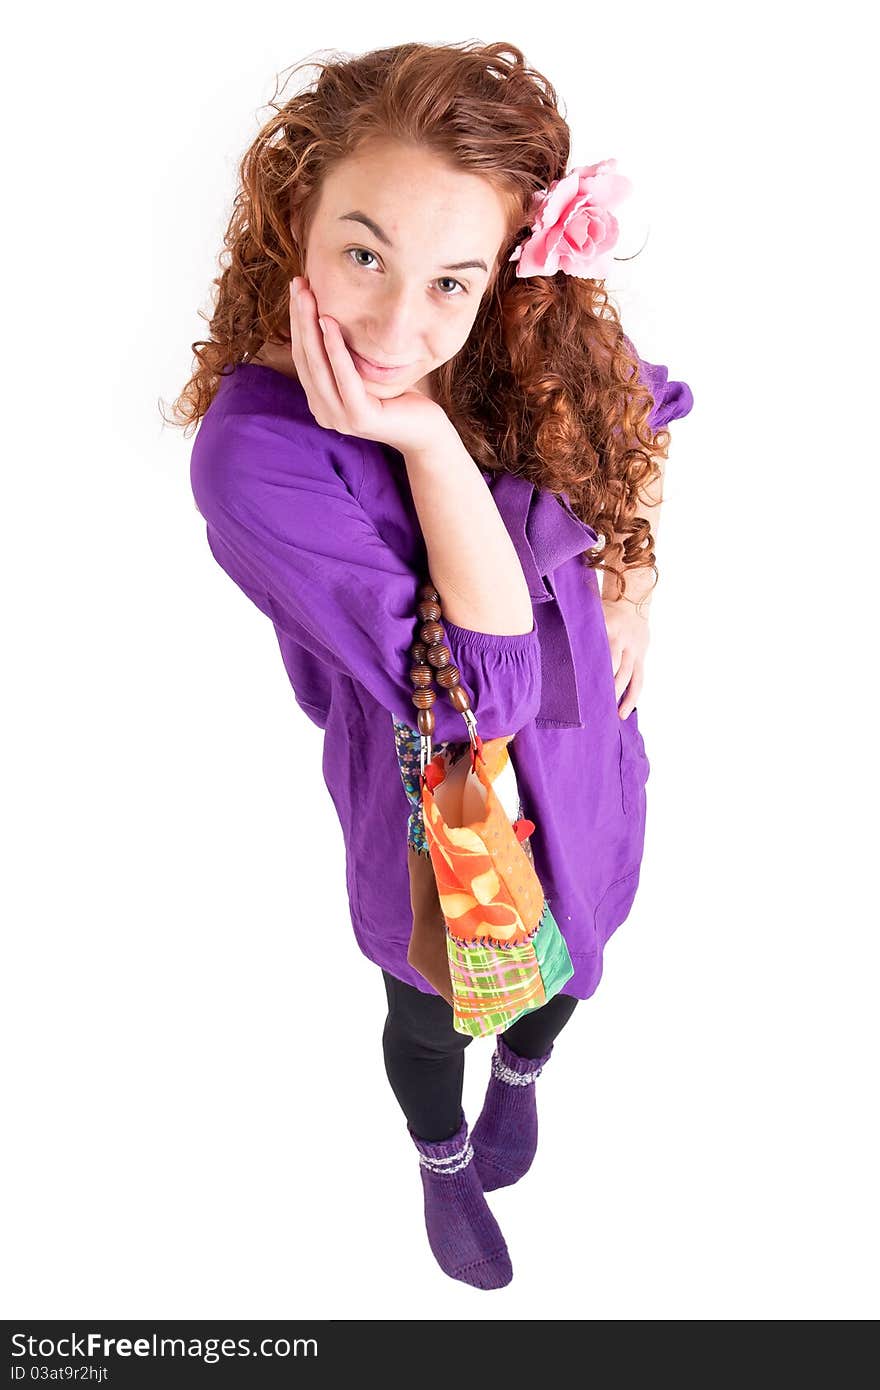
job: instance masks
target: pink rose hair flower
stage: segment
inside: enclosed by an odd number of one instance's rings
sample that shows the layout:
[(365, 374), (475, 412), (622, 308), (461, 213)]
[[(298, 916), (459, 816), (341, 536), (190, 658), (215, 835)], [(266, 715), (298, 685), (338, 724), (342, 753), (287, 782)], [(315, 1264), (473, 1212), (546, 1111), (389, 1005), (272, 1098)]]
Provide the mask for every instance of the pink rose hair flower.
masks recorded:
[(533, 194), (533, 222), (529, 238), (518, 246), (509, 259), (517, 264), (517, 278), (555, 274), (558, 270), (583, 278), (604, 278), (608, 272), (612, 251), (618, 240), (619, 225), (611, 210), (631, 193), (631, 181), (616, 172), (617, 159), (609, 159), (593, 165), (576, 167), (545, 190)]

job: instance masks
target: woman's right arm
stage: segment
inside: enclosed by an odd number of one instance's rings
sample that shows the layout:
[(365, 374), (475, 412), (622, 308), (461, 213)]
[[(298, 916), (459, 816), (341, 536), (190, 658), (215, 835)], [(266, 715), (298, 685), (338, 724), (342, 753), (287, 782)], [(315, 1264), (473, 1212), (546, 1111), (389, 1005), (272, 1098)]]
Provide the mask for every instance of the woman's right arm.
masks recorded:
[(469, 455), (451, 421), (447, 429), (422, 451), (408, 450), (404, 455), (410, 487), (426, 546), (431, 579), (440, 596), (444, 618), (460, 627), (500, 635), (519, 635), (531, 632), (534, 626), (533, 608), (525, 576), (511, 537), (476, 464)]
[[(191, 477), (194, 499), (208, 526), (208, 538), (217, 561), (274, 625), (328, 666), (359, 681), (384, 709), (415, 724), (410, 671), (417, 629), (416, 608), (418, 587), (428, 576), (414, 568), (385, 541), (345, 481), (346, 459), (362, 454), (359, 444), (298, 419), (217, 408), (216, 402), (203, 419), (192, 450)], [(486, 627), (471, 628), (445, 615), (444, 623), (453, 658), (479, 718), (480, 735), (486, 740), (515, 732), (538, 714), (541, 700), (542, 658), (537, 628), (508, 635)], [(435, 702), (436, 742), (463, 740), (467, 733), (462, 717), (444, 696)], [(496, 514), (497, 509), (473, 462), (466, 460)]]

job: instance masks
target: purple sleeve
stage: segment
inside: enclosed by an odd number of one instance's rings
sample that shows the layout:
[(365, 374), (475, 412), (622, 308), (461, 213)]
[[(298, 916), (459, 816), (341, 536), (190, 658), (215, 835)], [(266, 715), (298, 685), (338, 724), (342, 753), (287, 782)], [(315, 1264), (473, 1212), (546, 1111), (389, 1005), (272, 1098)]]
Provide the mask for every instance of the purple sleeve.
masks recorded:
[(630, 339), (624, 335), (627, 343), (638, 358), (639, 366), (639, 380), (650, 389), (654, 398), (654, 407), (649, 418), (649, 424), (653, 431), (669, 424), (672, 420), (686, 416), (692, 410), (694, 402), (691, 387), (683, 380), (669, 380), (668, 368), (664, 365), (647, 362), (639, 356)]
[[(384, 541), (334, 465), (333, 444), (317, 444), (292, 422), (252, 415), (207, 412), (192, 450), (190, 476), (197, 508), (205, 520), (210, 547), (220, 566), (280, 630), (330, 667), (359, 682), (384, 709), (414, 726), (418, 714), (411, 701), (409, 649), (416, 638), (416, 593), (423, 578)], [(541, 654), (536, 624), (527, 634), (491, 635), (443, 622), (450, 650), (477, 716), (479, 732), (483, 740), (514, 733), (538, 714), (541, 694)], [(467, 724), (435, 682), (435, 741), (467, 741)]]

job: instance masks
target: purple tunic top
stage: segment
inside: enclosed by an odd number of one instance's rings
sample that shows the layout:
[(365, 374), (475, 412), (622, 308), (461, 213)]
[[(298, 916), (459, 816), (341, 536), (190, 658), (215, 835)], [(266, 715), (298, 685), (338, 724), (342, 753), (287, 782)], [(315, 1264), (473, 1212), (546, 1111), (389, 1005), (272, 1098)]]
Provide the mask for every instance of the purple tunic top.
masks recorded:
[[(409, 675), (417, 587), (428, 578), (427, 554), (401, 454), (389, 446), (319, 427), (299, 382), (269, 367), (240, 363), (223, 381), (202, 421), (191, 454), (191, 485), (212, 554), (227, 575), (272, 622), (297, 704), (324, 733), (323, 775), (340, 821), (346, 850), (346, 884), (355, 938), (368, 959), (425, 993), (437, 993), (406, 960), (412, 922), (406, 849), (409, 801), (401, 779), (392, 720), (416, 724)], [(598, 542), (597, 532), (576, 517), (569, 502), (507, 472), (481, 470), (519, 554), (533, 603), (534, 627), (527, 635), (486, 634), (442, 620), (451, 654), (469, 694), (484, 741), (508, 733), (524, 815), (536, 824), (530, 843), (547, 902), (567, 942), (575, 972), (560, 992), (583, 999), (592, 995), (601, 977), (604, 944), (629, 913), (637, 890), (645, 834), (647, 759), (635, 709), (622, 721), (617, 711), (611, 658), (597, 576), (579, 556)], [(653, 389), (655, 428), (692, 410), (690, 386), (642, 359), (639, 378)], [(435, 703), (435, 744), (468, 740), (464, 720), (441, 693)]]

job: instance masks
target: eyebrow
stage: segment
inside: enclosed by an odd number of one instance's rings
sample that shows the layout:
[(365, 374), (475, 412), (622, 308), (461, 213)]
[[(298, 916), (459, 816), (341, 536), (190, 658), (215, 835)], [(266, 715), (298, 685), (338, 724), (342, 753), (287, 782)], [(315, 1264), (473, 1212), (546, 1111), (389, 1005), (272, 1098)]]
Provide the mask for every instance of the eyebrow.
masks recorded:
[[(380, 242), (393, 249), (393, 244), (381, 228), (370, 218), (361, 211), (353, 211), (342, 216), (337, 220), (350, 220), (359, 222), (366, 226)], [(442, 266), (440, 268), (446, 270), (462, 270), (472, 268), (477, 268), (489, 273), (486, 264), (481, 258)]]

